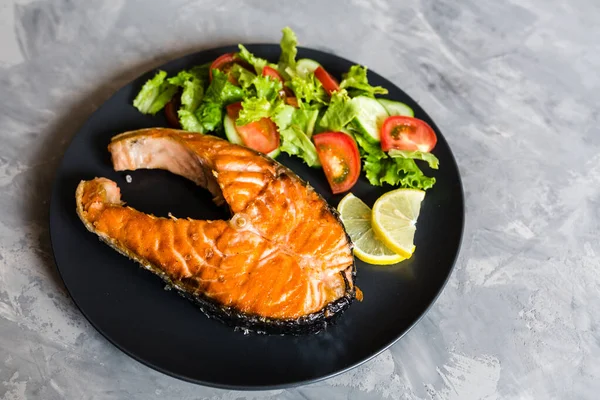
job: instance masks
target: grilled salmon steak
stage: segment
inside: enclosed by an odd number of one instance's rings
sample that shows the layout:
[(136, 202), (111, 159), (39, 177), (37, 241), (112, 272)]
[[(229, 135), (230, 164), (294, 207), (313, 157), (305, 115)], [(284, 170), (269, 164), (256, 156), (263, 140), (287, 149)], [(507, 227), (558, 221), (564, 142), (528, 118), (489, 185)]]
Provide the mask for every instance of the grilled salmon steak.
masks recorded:
[(359, 290), (354, 286), (355, 269), (351, 243), (335, 211), (311, 187), (283, 165), (255, 151), (209, 135), (192, 134), (178, 130), (155, 128), (124, 133), (113, 138), (109, 146), (115, 170), (163, 169), (184, 177), (209, 190), (218, 204), (227, 204), (232, 214), (231, 220), (206, 221), (172, 217), (162, 218), (140, 212), (123, 204), (117, 184), (105, 177), (79, 183), (76, 193), (77, 213), (87, 228), (116, 250), (158, 275), (183, 295), (197, 304), (207, 314), (239, 328), (268, 333), (298, 333), (319, 331), (350, 305)]

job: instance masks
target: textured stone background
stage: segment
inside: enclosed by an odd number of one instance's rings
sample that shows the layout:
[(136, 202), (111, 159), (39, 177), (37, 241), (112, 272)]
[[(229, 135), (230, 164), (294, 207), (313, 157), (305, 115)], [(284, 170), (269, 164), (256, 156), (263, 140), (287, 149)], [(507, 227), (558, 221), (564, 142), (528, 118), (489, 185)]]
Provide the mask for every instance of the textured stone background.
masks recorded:
[[(600, 261), (600, 132), (598, 128), (600, 103), (600, 3), (596, 0), (484, 0), (328, 1), (198, 1), (116, 0), (112, 1), (34, 0), (4, 0), (0, 1), (0, 271), (0, 396), (4, 399), (234, 399), (246, 397), (264, 399), (593, 399), (600, 390)], [(85, 321), (64, 290), (52, 260), (47, 229), (47, 201), (56, 167), (70, 139), (82, 122), (117, 89), (149, 68), (192, 51), (239, 42), (276, 42), (284, 25), (294, 27), (303, 45), (323, 49), (365, 64), (403, 88), (427, 110), (440, 127), (456, 155), (465, 185), (467, 220), (463, 246), (456, 270), (443, 294), (423, 321), (388, 351), (359, 368), (332, 379), (296, 389), (248, 393), (210, 389), (178, 381), (140, 365), (109, 344)]]

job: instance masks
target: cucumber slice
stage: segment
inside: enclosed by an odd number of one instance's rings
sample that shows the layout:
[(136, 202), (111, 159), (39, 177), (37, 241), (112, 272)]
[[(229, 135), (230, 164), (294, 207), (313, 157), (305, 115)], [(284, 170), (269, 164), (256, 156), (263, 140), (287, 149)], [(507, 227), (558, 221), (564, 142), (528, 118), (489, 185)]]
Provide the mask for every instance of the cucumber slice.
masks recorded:
[(235, 122), (227, 115), (225, 115), (223, 123), (224, 127), (225, 134), (228, 140), (232, 143), (240, 145), (244, 145), (243, 141), (238, 132), (235, 126)]
[(280, 148), (278, 148), (267, 154), (267, 156), (274, 159), (281, 154)]
[(308, 74), (315, 71), (320, 65), (319, 63), (313, 60), (309, 59), (301, 59), (297, 61), (296, 66), (296, 71), (299, 76), (304, 79), (308, 76)]
[(378, 142), (380, 141), (380, 132), (382, 124), (388, 116), (388, 113), (382, 104), (376, 99), (364, 96), (359, 96), (352, 99), (359, 111), (358, 115), (353, 121), (356, 128), (362, 133), (367, 135), (371, 138)]
[[(235, 122), (227, 115), (225, 115), (223, 123), (226, 137), (232, 143), (240, 145), (245, 146), (245, 145), (235, 126)], [(275, 159), (281, 152), (279, 148), (278, 148), (267, 154), (271, 158)]]
[(410, 107), (403, 103), (386, 99), (377, 99), (383, 106), (386, 110), (390, 116), (405, 116), (414, 117), (414, 111)]

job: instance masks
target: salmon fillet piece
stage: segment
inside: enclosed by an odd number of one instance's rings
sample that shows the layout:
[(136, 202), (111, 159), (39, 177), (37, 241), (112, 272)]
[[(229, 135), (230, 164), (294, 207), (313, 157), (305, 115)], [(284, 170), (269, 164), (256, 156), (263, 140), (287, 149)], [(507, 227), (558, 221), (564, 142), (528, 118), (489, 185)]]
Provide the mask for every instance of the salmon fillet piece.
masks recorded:
[(189, 179), (210, 191), (218, 204), (227, 203), (233, 216), (229, 221), (205, 221), (186, 218), (161, 218), (138, 211), (123, 204), (117, 184), (105, 177), (79, 183), (76, 194), (77, 212), (86, 227), (115, 249), (160, 276), (182, 294), (199, 305), (206, 314), (242, 328), (269, 332), (290, 333), (320, 330), (335, 316), (344, 311), (356, 296), (354, 259), (352, 253), (352, 245), (335, 211), (313, 189), (287, 168), (262, 154), (215, 137), (169, 129), (155, 128), (124, 133), (113, 138), (109, 146), (115, 170), (163, 169)]

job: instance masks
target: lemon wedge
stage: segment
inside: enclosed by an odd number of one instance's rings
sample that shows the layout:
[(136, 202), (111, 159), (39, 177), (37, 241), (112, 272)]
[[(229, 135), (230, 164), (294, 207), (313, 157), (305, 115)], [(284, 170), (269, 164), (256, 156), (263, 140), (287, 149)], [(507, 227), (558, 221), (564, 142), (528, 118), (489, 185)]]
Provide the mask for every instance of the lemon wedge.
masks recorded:
[(378, 239), (373, 231), (371, 224), (372, 211), (364, 202), (349, 192), (339, 203), (338, 208), (343, 223), (347, 232), (354, 244), (354, 253), (356, 257), (365, 262), (377, 265), (388, 265), (398, 263), (406, 258), (397, 254), (386, 247), (383, 242)]
[(375, 234), (389, 249), (406, 258), (410, 257), (414, 251), (414, 237), (416, 230), (416, 224), (420, 211), (421, 204), (425, 196), (425, 192), (420, 190), (412, 189), (398, 189), (389, 192), (381, 196), (374, 204), (372, 214), (372, 226)]

